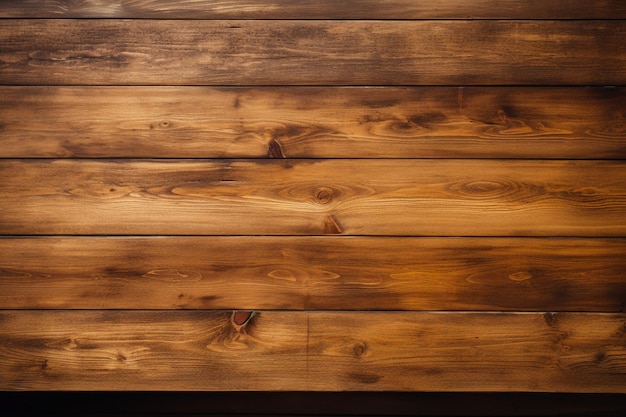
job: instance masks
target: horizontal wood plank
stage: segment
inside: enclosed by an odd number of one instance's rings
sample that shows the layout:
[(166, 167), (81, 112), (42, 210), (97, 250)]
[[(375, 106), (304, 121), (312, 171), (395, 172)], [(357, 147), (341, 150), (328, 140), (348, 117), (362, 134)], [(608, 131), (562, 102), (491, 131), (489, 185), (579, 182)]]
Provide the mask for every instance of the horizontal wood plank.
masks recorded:
[(619, 88), (464, 88), (428, 87), (408, 88), (215, 88), (164, 87), (0, 87), (0, 158), (63, 157), (242, 158), (595, 158), (626, 159), (626, 92)]
[(230, 20), (226, 21), (172, 20), (21, 20), (0, 20), (0, 84), (49, 85), (329, 85), (530, 85), (626, 85), (626, 42), (626, 26), (620, 21), (292, 21)]
[(338, 391), (465, 391), (626, 392), (626, 335), (624, 314), (542, 313), (473, 313), (257, 312), (245, 325), (235, 325), (229, 312), (97, 311), (5, 311), (0, 312), (0, 326), (3, 336), (0, 341), (0, 388), (7, 390), (241, 390)]
[(0, 160), (0, 228), (3, 234), (22, 235), (54, 234), (165, 235), (319, 235), (323, 234), (429, 236), (625, 236), (626, 230), (626, 165), (623, 161), (400, 160), (274, 160), (257, 161), (187, 161), (183, 160), (153, 161), (120, 160), (106, 161), (78, 160)]
[(623, 392), (626, 388), (626, 342), (625, 315), (575, 314), (560, 313), (532, 314), (439, 313), (333, 314), (311, 314), (309, 316), (309, 345), (309, 368), (310, 388), (340, 390), (346, 387), (354, 387), (359, 390), (508, 391)]
[(0, 17), (45, 18), (128, 18), (237, 19), (442, 19), (488, 18), (503, 19), (626, 19), (626, 6), (619, 0), (577, 0), (565, 2), (561, 0), (509, 0), (505, 2), (494, 0), (442, 0), (423, 2), (412, 0), (344, 0), (340, 2), (332, 0), (312, 0), (304, 2), (289, 0), (224, 0), (219, 2), (211, 0), (109, 0), (105, 2), (97, 0), (3, 0), (0, 4)]
[(623, 310), (626, 299), (626, 239), (510, 238), (359, 238), (329, 237), (263, 237), (47, 238), (0, 238), (0, 309), (203, 309), (374, 310), (470, 310), (585, 311), (618, 312)]

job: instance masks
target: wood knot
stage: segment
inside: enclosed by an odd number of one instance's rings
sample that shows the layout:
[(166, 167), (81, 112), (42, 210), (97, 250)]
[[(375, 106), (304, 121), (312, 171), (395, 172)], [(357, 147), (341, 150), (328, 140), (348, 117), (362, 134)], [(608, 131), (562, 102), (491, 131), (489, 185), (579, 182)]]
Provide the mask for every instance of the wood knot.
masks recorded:
[(161, 121), (159, 124), (160, 127), (163, 128), (168, 128), (170, 125), (171, 124), (167, 121)]
[(594, 362), (599, 364), (605, 360), (607, 355), (606, 354), (605, 352), (599, 352), (595, 355), (594, 360)]
[(252, 318), (256, 313), (252, 310), (234, 310), (231, 316), (231, 321), (235, 327), (235, 328), (240, 329), (248, 324)]
[(353, 350), (353, 352), (355, 357), (363, 357), (367, 352), (368, 347), (366, 343), (364, 342), (358, 342), (354, 345)]
[(285, 157), (281, 144), (276, 140), (275, 139), (271, 139), (268, 144), (268, 156), (269, 158), (278, 159), (284, 159)]
[(544, 321), (549, 325), (553, 325), (556, 320), (556, 314), (551, 312), (546, 312), (543, 317), (544, 317)]
[(327, 204), (331, 202), (333, 198), (334, 193), (332, 189), (327, 187), (321, 187), (316, 191), (315, 196), (316, 202), (320, 204)]

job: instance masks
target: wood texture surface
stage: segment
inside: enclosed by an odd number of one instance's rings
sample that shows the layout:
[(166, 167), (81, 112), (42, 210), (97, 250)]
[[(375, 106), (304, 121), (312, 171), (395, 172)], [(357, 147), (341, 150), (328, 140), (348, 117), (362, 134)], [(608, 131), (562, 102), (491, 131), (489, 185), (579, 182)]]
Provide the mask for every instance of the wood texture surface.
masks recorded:
[(28, 234), (195, 235), (199, 234), (266, 235), (309, 235), (334, 234), (357, 235), (475, 236), (623, 236), (626, 232), (626, 165), (621, 161), (407, 160), (333, 160), (197, 161), (2, 160), (0, 164), (0, 225), (4, 234)]
[(220, 18), (251, 19), (458, 19), (474, 18), (521, 19), (626, 19), (626, 5), (619, 0), (577, 0), (564, 2), (560, 0), (508, 0), (504, 2), (493, 0), (442, 0), (426, 1), (404, 0), (344, 0), (340, 2), (329, 0), (314, 0), (305, 2), (289, 0), (226, 0), (222, 1), (204, 0), (110, 0), (105, 2), (96, 0), (3, 0), (0, 4), (0, 17), (41, 18), (167, 18), (211, 19)]
[(106, 391), (403, 392), (626, 393), (626, 42), (626, 2), (615, 0), (344, 0), (222, 0), (10, 0), (0, 1), (0, 391)]
[(580, 311), (621, 312), (626, 301), (626, 281), (623, 276), (626, 266), (626, 239), (514, 238), (392, 238), (280, 237), (62, 238), (0, 238), (0, 307), (12, 309), (177, 309), (400, 310), (541, 310), (549, 306), (552, 311)]
[(622, 159), (626, 157), (626, 94), (622, 88), (521, 88), (517, 87), (473, 88), (420, 87), (414, 88), (280, 88), (100, 87), (0, 87), (0, 157), (18, 158), (53, 157), (254, 158), (575, 158), (579, 159), (600, 158)]
[(626, 26), (620, 21), (312, 21), (224, 21), (132, 20), (10, 20), (0, 20), (0, 84), (61, 85), (326, 85), (508, 85), (626, 85), (626, 42)]
[(113, 238), (0, 238), (0, 306), (15, 309), (226, 309), (349, 310), (468, 310), (585, 311), (622, 312), (626, 301), (626, 282), (623, 275), (626, 270), (626, 243), (625, 239), (434, 238), (233, 237)]
[(625, 314), (541, 313), (465, 313), (259, 312), (244, 326), (234, 325), (230, 312), (52, 311), (2, 311), (0, 315), (3, 331), (0, 347), (0, 388), (12, 390), (154, 390), (166, 386), (171, 390), (257, 390), (260, 386), (268, 390), (371, 391), (388, 390), (407, 391), (467, 391), (624, 392), (623, 378), (626, 365)]

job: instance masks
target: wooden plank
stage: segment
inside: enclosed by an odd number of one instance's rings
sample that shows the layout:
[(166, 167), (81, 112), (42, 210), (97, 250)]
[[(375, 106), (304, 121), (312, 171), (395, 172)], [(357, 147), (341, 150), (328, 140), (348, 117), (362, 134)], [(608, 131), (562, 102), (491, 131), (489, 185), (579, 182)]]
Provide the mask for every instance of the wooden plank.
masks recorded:
[(230, 312), (193, 311), (189, 312), (137, 311), (4, 311), (0, 312), (0, 326), (4, 335), (0, 342), (0, 388), (7, 390), (225, 390), (255, 390), (370, 391), (447, 391), (626, 392), (626, 335), (624, 314), (547, 313), (487, 313), (343, 312), (257, 312), (246, 325), (234, 325)]
[(0, 38), (3, 48), (0, 54), (0, 84), (125, 85), (366, 85), (503, 85), (507, 84), (578, 85), (626, 85), (626, 42), (626, 26), (620, 21), (282, 21), (279, 25), (272, 21), (246, 20), (211, 21), (149, 20), (35, 20), (0, 20)]
[(306, 385), (306, 363), (305, 357), (307, 316), (282, 313), (259, 315), (245, 326), (237, 326), (231, 321), (231, 312), (158, 312), (108, 311), (79, 312), (49, 311), (45, 314), (27, 311), (13, 312), (0, 312), (0, 326), (3, 336), (0, 342), (0, 382), (0, 389), (71, 390), (259, 390), (288, 389), (290, 383), (301, 387)]
[(626, 159), (626, 91), (620, 88), (471, 88), (422, 87), (417, 88), (233, 88), (146, 87), (0, 87), (0, 158), (37, 157), (265, 158), (269, 157), (310, 158), (602, 158)]
[(356, 238), (330, 237), (247, 237), (71, 238), (0, 238), (0, 309), (191, 309), (386, 310), (474, 310), (579, 311), (621, 312), (626, 301), (626, 257), (626, 239), (512, 238)]
[(505, 2), (494, 0), (438, 0), (423, 2), (412, 0), (345, 0), (338, 2), (331, 0), (314, 0), (303, 2), (288, 0), (224, 0), (218, 2), (211, 0), (111, 0), (104, 2), (97, 0), (3, 0), (0, 4), (0, 17), (45, 18), (132, 18), (241, 19), (446, 19), (484, 18), (507, 19), (626, 19), (626, 7), (621, 0), (577, 0), (565, 2), (561, 0), (509, 0)]
[(356, 313), (336, 313), (320, 314), (310, 313), (309, 318), (309, 369), (310, 389), (340, 390), (346, 387), (359, 390), (490, 391), (512, 391), (623, 392), (626, 388), (626, 331), (624, 314), (617, 315), (550, 313), (543, 314), (453, 313), (390, 313), (378, 314)]
[(405, 160), (274, 160), (259, 161), (187, 161), (183, 160), (153, 161), (120, 160), (104, 161), (80, 160), (0, 160), (0, 226), (3, 234), (22, 235), (40, 234), (179, 235), (215, 234), (220, 235), (319, 235), (323, 234), (429, 236), (624, 236), (626, 232), (626, 166), (623, 161)]

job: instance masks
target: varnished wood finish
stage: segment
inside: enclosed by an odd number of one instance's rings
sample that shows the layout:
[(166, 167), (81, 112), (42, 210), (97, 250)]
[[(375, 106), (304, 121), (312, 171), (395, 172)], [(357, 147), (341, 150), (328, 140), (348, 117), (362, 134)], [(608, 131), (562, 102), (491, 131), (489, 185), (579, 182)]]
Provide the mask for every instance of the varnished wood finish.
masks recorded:
[(13, 309), (187, 309), (393, 310), (540, 310), (549, 305), (552, 310), (620, 312), (626, 301), (626, 282), (623, 277), (626, 266), (626, 243), (625, 239), (458, 238), (230, 237), (88, 238), (0, 238), (0, 306)]
[(127, 85), (468, 85), (538, 84), (559, 85), (626, 85), (626, 42), (626, 25), (621, 21), (387, 21), (281, 21), (279, 25), (272, 21), (238, 20), (219, 21), (137, 20), (9, 20), (0, 20), (0, 41), (3, 46), (0, 55), (0, 84)]
[(626, 232), (626, 164), (620, 161), (403, 160), (326, 160), (196, 161), (174, 160), (169, 161), (3, 160), (0, 164), (0, 225), (4, 234), (79, 234), (194, 235), (198, 234), (267, 235), (303, 235), (307, 234), (457, 236), (623, 236)]
[(77, 1), (73, 0), (3, 0), (0, 4), (0, 17), (39, 18), (165, 18), (209, 19), (222, 18), (247, 19), (464, 19), (468, 18), (523, 19), (626, 19), (626, 7), (621, 0), (576, 0), (572, 1), (550, 0), (508, 0), (504, 2), (495, 0), (437, 0), (427, 1), (405, 0), (344, 0), (340, 2), (332, 0), (310, 0), (305, 2), (289, 0), (225, 0), (221, 1), (207, 0), (110, 0), (106, 1), (92, 0)]
[(309, 357), (309, 373), (312, 385), (320, 389), (340, 390), (349, 387), (366, 390), (491, 391), (583, 391), (623, 392), (626, 345), (625, 315), (552, 314), (438, 313), (316, 314), (309, 315)]
[(601, 158), (620, 159), (626, 157), (626, 95), (621, 88), (427, 88), (280, 88), (76, 87), (0, 87), (0, 157), (73, 157), (262, 158), (274, 157), (295, 158)]
[[(626, 98), (626, 3), (619, 0), (380, 0), (312, 1), (192, 0), (0, 0), (0, 391), (127, 391), (381, 392), (620, 393), (626, 399)], [(511, 414), (525, 414), (511, 401)], [(355, 408), (335, 414), (362, 414)]]
[(0, 344), (0, 388), (14, 390), (74, 390), (78, 389), (149, 390), (165, 386), (172, 390), (258, 390), (259, 385), (268, 390), (331, 390), (465, 391), (624, 392), (623, 375), (626, 359), (625, 314), (544, 313), (469, 313), (259, 312), (244, 326), (235, 326), (228, 312), (54, 311), (0, 311), (3, 334)]

